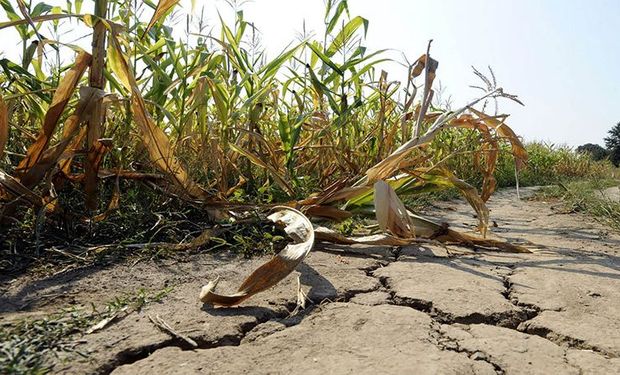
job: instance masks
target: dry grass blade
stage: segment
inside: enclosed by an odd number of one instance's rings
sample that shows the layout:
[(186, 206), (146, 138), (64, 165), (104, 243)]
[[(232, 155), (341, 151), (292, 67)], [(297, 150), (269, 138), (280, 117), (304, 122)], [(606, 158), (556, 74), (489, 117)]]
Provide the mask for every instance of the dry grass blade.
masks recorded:
[(189, 177), (186, 171), (175, 156), (169, 140), (164, 131), (155, 124), (148, 111), (146, 105), (129, 64), (124, 55), (117, 35), (111, 35), (109, 57), (112, 69), (118, 75), (122, 82), (131, 93), (131, 108), (137, 124), (140, 129), (144, 144), (152, 161), (161, 169), (172, 177), (175, 183), (188, 195), (193, 198), (204, 199), (208, 197), (207, 193)]
[(56, 128), (59, 120), (76, 87), (84, 72), (90, 63), (91, 59), (90, 53), (82, 52), (77, 55), (75, 64), (65, 75), (60, 82), (54, 94), (52, 101), (43, 121), (43, 125), (41, 131), (34, 144), (30, 145), (25, 158), (18, 164), (17, 171), (23, 175), (38, 162), (47, 147)]
[(274, 208), (275, 212), (268, 217), (273, 222), (284, 226), (285, 231), (294, 242), (289, 244), (269, 261), (258, 268), (243, 282), (236, 293), (229, 295), (218, 294), (213, 291), (217, 284), (217, 280), (211, 282), (204, 286), (200, 294), (200, 300), (205, 303), (210, 303), (214, 305), (230, 306), (238, 304), (255, 294), (265, 290), (275, 285), (293, 271), (312, 249), (315, 238), (313, 227), (307, 217), (300, 212), (289, 207), (279, 206)]
[(3, 158), (4, 154), (5, 147), (8, 141), (9, 130), (8, 111), (7, 105), (2, 97), (0, 97), (0, 160)]
[(411, 238), (415, 237), (415, 233), (414, 228), (408, 215), (407, 210), (395, 192), (388, 184), (383, 181), (377, 181), (374, 185), (375, 192), (374, 197), (374, 201), (376, 218), (380, 228), (385, 231), (388, 231), (397, 237), (402, 238)]

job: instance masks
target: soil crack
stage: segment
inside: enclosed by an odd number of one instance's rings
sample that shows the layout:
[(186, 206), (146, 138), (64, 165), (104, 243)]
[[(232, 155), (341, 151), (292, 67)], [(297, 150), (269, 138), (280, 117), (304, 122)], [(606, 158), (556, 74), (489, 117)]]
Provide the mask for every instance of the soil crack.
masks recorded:
[(458, 341), (447, 335), (441, 330), (440, 322), (433, 320), (430, 327), (431, 328), (430, 335), (430, 342), (442, 350), (465, 354), (471, 359), (475, 361), (482, 361), (490, 364), (493, 368), (496, 374), (501, 375), (505, 375), (505, 371), (498, 363), (493, 360), (492, 356), (485, 352), (480, 350), (468, 350), (459, 345)]

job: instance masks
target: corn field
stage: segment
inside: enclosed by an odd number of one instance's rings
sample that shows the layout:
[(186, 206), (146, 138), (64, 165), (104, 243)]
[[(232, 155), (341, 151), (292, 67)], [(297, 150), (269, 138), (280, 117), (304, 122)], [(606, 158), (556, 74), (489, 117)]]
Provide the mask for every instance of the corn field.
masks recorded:
[[(113, 220), (135, 202), (135, 190), (145, 190), (201, 211), (206, 219), (202, 228), (170, 245), (177, 249), (199, 248), (215, 238), (223, 223), (244, 222), (253, 213), (271, 213), (270, 220), (284, 228), (293, 240), (267, 267), (269, 272), (255, 275), (263, 284), (242, 287), (243, 297), (221, 301), (207, 288), (205, 300), (231, 304), (271, 285), (293, 269), (317, 241), (402, 245), (426, 239), (526, 252), (523, 247), (485, 238), (489, 215), (485, 203), (496, 188), (495, 170), (500, 155), (508, 155), (517, 172), (526, 165), (527, 153), (519, 138), (506, 123), (507, 115), (491, 112), (499, 100), (519, 100), (499, 87), (491, 70), (488, 75), (474, 70), (481, 96), (456, 109), (443, 108), (435, 99), (433, 87), (440, 63), (431, 56), (431, 43), (420, 47), (422, 55), (406, 65), (409, 73), (406, 82), (393, 81), (379, 66), (388, 59), (384, 50), (370, 51), (363, 45), (370, 21), (350, 14), (346, 0), (326, 0), (324, 29), (319, 35), (302, 35), (271, 60), (261, 48), (252, 23), (244, 19), (243, 11), (234, 2), (235, 21), (229, 26), (222, 20), (216, 32), (207, 31), (201, 15), (185, 15), (185, 38), (176, 37), (173, 29), (178, 27), (177, 0), (126, 2), (94, 0), (94, 14), (80, 13), (82, 2), (68, 3), (67, 9), (34, 2), (0, 0), (8, 20), (0, 24), (0, 29), (14, 28), (21, 37), (23, 61), (0, 60), (0, 214), (4, 229), (22, 225), (30, 217), (34, 228), (71, 227), (96, 233), (99, 224)], [(469, 201), (479, 220), (479, 236), (457, 232), (416, 214), (402, 203), (401, 198), (442, 189), (456, 189)], [(338, 221), (357, 215), (376, 215), (378, 226), (373, 238), (348, 238), (323, 227), (312, 228), (321, 220)], [(89, 28), (90, 51), (44, 35), (66, 24)], [(473, 165), (479, 184), (459, 178), (473, 174), (464, 165)], [(74, 56), (70, 64), (58, 64), (60, 55)], [(276, 268), (281, 274), (268, 276)]]

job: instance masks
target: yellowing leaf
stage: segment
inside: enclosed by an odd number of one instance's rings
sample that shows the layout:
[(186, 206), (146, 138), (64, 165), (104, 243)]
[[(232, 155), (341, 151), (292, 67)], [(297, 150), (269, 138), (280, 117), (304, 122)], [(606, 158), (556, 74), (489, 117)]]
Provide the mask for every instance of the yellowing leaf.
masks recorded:
[[(161, 18), (179, 2), (179, 0), (159, 0), (155, 11), (143, 35), (146, 35), (155, 23)], [(193, 10), (193, 4), (192, 7)]]
[[(58, 122), (78, 83), (88, 65), (90, 64), (91, 58), (90, 54), (84, 52), (79, 53), (73, 66), (65, 75), (61, 80), (53, 96), (52, 101), (43, 121), (43, 126), (35, 142), (29, 147), (25, 158), (21, 160), (17, 168), (18, 173), (22, 175), (26, 174), (32, 167), (38, 163), (48, 145), (51, 138), (57, 126)], [(21, 181), (25, 186), (32, 187), (33, 181), (26, 180), (22, 179)]]

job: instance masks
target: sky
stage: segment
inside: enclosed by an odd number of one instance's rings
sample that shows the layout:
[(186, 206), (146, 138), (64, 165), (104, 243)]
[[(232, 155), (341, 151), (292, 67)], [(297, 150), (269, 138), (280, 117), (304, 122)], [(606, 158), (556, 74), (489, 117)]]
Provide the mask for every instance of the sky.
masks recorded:
[[(369, 28), (365, 44), (369, 50), (393, 49), (389, 56), (401, 61), (403, 53), (411, 62), (425, 52), (428, 40), (433, 39), (431, 56), (439, 61), (438, 78), (444, 88), (444, 97), (451, 96), (454, 109), (475, 97), (478, 92), (468, 86), (480, 83), (472, 73), (471, 65), (481, 70), (491, 65), (501, 87), (510, 93), (517, 94), (526, 106), (504, 101), (500, 103), (500, 112), (512, 114), (507, 122), (517, 133), (529, 141), (535, 140), (572, 146), (588, 143), (602, 144), (608, 130), (620, 121), (620, 0), (467, 0), (439, 0), (433, 1), (403, 0), (348, 0), (351, 16), (359, 15), (369, 20)], [(324, 0), (254, 0), (243, 4), (245, 19), (253, 22), (260, 31), (263, 45), (270, 56), (275, 56), (301, 32), (305, 20), (306, 30), (314, 30), (318, 39), (322, 39)], [(217, 10), (227, 19), (231, 19), (233, 12), (224, 0), (194, 0), (196, 12), (204, 6), (207, 21), (213, 25), (218, 24)], [(390, 78), (401, 80), (405, 75), (405, 68), (394, 63), (383, 66)], [(181, 0), (180, 7), (191, 12), (191, 0)], [(6, 38), (11, 31), (1, 30), (0, 38)], [(2, 42), (0, 50), (14, 47)], [(91, 9), (86, 0), (83, 11)], [(66, 2), (48, 0), (50, 4)], [(1, 20), (7, 20), (1, 11)]]

